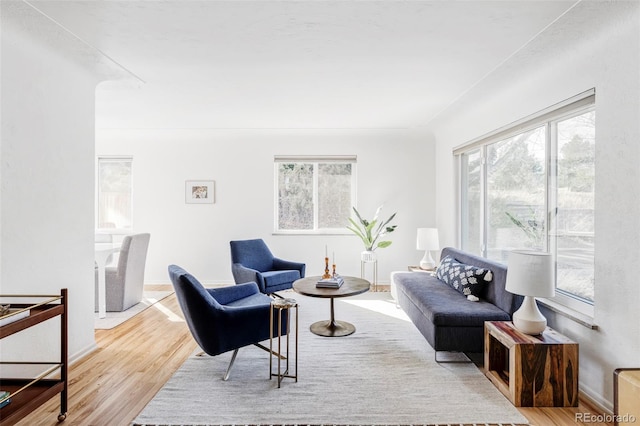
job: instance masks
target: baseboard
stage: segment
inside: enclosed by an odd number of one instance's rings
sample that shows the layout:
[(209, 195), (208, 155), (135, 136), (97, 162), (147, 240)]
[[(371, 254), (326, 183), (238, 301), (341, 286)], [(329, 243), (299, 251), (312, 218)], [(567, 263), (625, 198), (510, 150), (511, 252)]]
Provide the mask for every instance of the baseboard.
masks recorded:
[[(227, 280), (199, 280), (204, 286), (209, 287), (217, 287), (224, 286), (233, 285), (236, 283), (232, 280)], [(171, 285), (171, 282), (168, 280), (145, 280), (144, 285)]]
[(613, 415), (613, 403), (605, 399), (599, 394), (592, 389), (584, 385), (580, 385), (579, 388), (580, 395), (580, 399), (602, 414)]
[[(227, 280), (199, 280), (204, 286), (211, 287), (217, 287), (224, 286), (233, 285), (236, 283), (232, 280), (225, 279)], [(145, 280), (144, 285), (171, 285), (170, 280)], [(390, 281), (379, 281), (377, 284), (380, 286), (390, 286)]]
[(94, 340), (94, 342), (93, 343), (89, 345), (77, 352), (71, 355), (68, 360), (69, 365), (72, 365), (77, 362), (81, 360), (99, 348), (98, 347)]

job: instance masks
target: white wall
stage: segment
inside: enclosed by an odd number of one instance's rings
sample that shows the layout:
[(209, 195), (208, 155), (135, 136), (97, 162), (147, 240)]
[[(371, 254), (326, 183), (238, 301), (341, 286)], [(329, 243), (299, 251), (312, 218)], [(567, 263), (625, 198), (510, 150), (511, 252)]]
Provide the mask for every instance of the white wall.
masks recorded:
[[(85, 50), (85, 46), (22, 3), (16, 2), (2, 2), (1, 51), (1, 108), (2, 116), (0, 177), (1, 232), (0, 289), (1, 294), (60, 294), (60, 288), (69, 288), (69, 352), (72, 357), (95, 347), (93, 324), (94, 265), (93, 260), (94, 162), (94, 126), (95, 86), (98, 81), (93, 55)], [(3, 360), (54, 360), (59, 358), (59, 318), (1, 341)]]
[[(322, 274), (326, 244), (330, 254), (335, 252), (338, 273), (360, 276), (359, 253), (363, 250), (360, 240), (352, 234), (339, 236), (301, 235), (292, 236), (273, 235), (274, 199), (274, 155), (324, 155), (357, 154), (358, 207), (362, 214), (371, 217), (379, 205), (384, 203), (383, 217), (397, 211), (397, 230), (390, 235), (393, 243), (390, 247), (379, 250), (379, 282), (388, 282), (390, 272), (418, 262), (422, 256), (415, 248), (416, 228), (435, 225), (433, 144), (423, 135), (408, 132), (313, 130), (111, 130), (97, 129), (97, 155), (133, 155), (134, 227), (136, 232), (151, 232), (145, 279), (146, 283), (168, 283), (167, 265), (174, 263), (184, 267), (206, 284), (232, 283), (229, 243), (233, 239), (263, 238), (277, 256), (307, 263), (307, 275)], [(184, 204), (185, 180), (216, 180), (216, 197), (214, 205)]]
[(640, 318), (636, 312), (640, 302), (640, 295), (635, 267), (640, 254), (640, 174), (638, 166), (640, 155), (640, 65), (640, 14), (638, 2), (582, 2), (468, 93), (430, 125), (436, 139), (436, 163), (438, 182), (437, 222), (442, 232), (441, 240), (447, 244), (456, 244), (458, 226), (451, 212), (456, 206), (456, 174), (452, 153), (452, 148), (591, 88), (596, 87), (596, 185), (595, 320), (600, 329), (593, 331), (564, 317), (547, 312), (550, 325), (580, 343), (580, 389), (606, 408), (611, 410), (613, 397), (612, 374), (616, 367), (640, 366)]

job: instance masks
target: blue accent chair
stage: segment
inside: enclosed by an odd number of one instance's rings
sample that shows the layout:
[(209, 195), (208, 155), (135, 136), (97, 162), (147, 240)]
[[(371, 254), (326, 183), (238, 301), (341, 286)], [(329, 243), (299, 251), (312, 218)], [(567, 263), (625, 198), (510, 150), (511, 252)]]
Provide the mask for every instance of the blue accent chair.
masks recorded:
[(283, 260), (275, 257), (262, 239), (251, 239), (251, 240), (230, 241), (232, 268), (232, 272), (236, 284), (252, 281), (256, 282), (261, 292), (267, 294), (271, 294), (278, 291), (292, 288), (293, 282), (305, 276), (306, 264)]
[[(269, 331), (271, 298), (259, 292), (257, 285), (253, 282), (219, 288), (206, 288), (194, 277), (179, 266), (169, 265), (168, 272), (190, 332), (200, 347), (207, 354), (213, 356), (233, 350), (232, 358), (223, 379), (227, 381), (239, 348), (253, 344), (269, 352), (271, 350), (258, 343), (271, 338)], [(282, 316), (282, 336), (287, 334), (287, 319), (286, 314)], [(277, 335), (277, 317), (274, 321), (274, 335)]]

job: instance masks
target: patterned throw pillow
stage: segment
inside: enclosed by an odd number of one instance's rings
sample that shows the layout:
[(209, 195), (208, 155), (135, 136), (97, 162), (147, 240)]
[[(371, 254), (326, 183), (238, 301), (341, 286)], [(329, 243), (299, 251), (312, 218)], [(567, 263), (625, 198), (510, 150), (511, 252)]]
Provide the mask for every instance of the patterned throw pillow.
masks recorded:
[(464, 264), (459, 262), (450, 256), (446, 256), (440, 263), (436, 271), (436, 277), (442, 281), (455, 289), (464, 295), (470, 300), (477, 301), (483, 289), (485, 283), (492, 281), (492, 274), (490, 270), (471, 265)]

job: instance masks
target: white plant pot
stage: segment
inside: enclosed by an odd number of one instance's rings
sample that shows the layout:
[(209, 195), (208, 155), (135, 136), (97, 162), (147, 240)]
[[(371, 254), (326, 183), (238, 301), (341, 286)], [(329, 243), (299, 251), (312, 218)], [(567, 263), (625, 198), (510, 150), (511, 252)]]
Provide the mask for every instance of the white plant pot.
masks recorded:
[(372, 263), (376, 261), (377, 260), (377, 256), (375, 252), (376, 251), (372, 251), (366, 250), (362, 252), (361, 253), (361, 261), (367, 263)]

